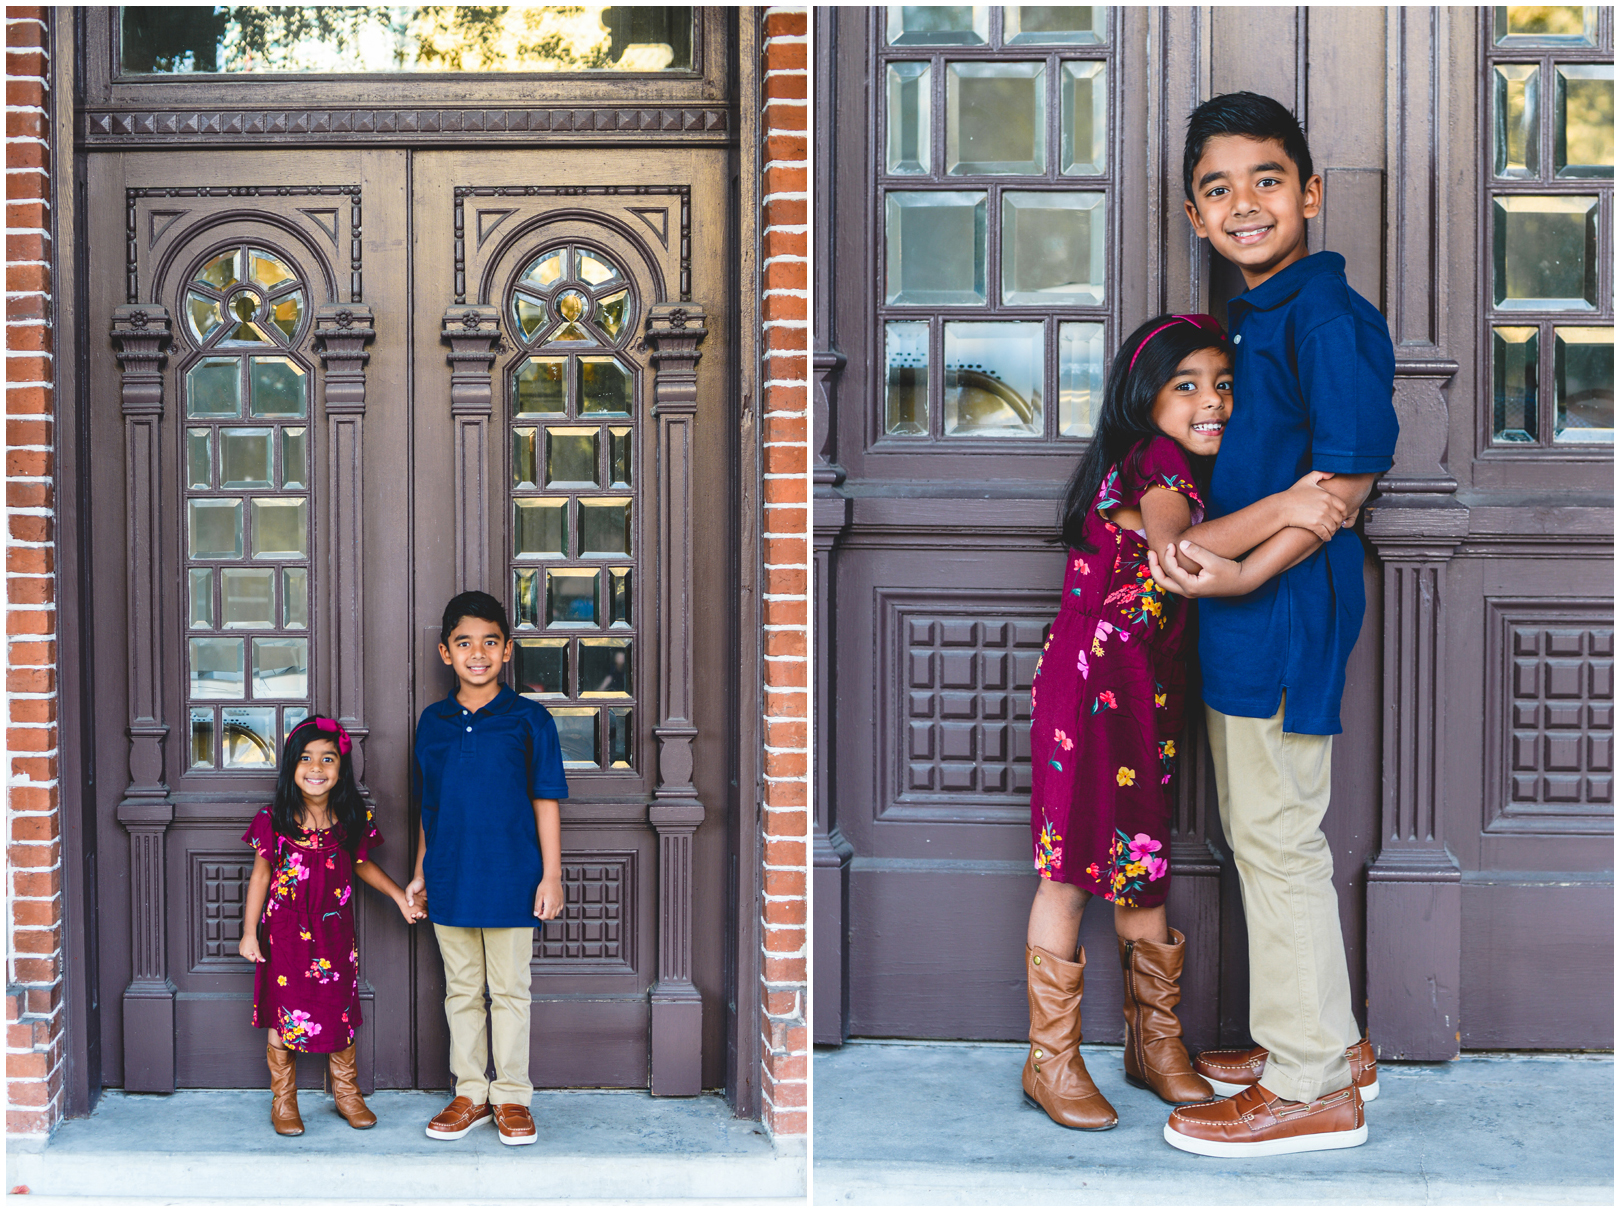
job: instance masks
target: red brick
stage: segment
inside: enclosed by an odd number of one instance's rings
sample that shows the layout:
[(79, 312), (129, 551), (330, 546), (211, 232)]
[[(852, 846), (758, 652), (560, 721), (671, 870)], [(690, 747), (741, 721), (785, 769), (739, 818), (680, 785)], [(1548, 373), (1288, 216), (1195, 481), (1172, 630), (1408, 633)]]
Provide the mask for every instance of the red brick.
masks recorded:
[(807, 14), (803, 10), (773, 12), (766, 16), (764, 28), (766, 40), (781, 37), (804, 37), (807, 32)]
[(762, 976), (766, 982), (776, 985), (801, 985), (805, 984), (803, 957), (778, 959), (768, 957), (763, 961)]
[(25, 1003), (26, 1013), (36, 1016), (47, 1016), (55, 1014), (62, 1001), (62, 983), (58, 981), (45, 988), (29, 988), (26, 992)]
[(802, 998), (798, 991), (767, 989), (764, 1005), (765, 1014), (776, 1016), (787, 1016), (802, 1012)]
[(767, 899), (764, 908), (764, 920), (767, 924), (779, 926), (806, 924), (806, 901), (801, 897), (797, 898)]
[(61, 938), (59, 929), (52, 928), (43, 930), (14, 930), (13, 936), (16, 953), (20, 956), (53, 956), (61, 950)]
[(806, 878), (802, 872), (791, 872), (784, 870), (767, 868), (764, 873), (763, 890), (768, 897), (790, 899), (802, 896)]
[(806, 257), (808, 252), (806, 233), (788, 233), (776, 231), (763, 234), (763, 246), (764, 258), (768, 259), (779, 256), (791, 256)]
[(37, 322), (23, 322), (19, 323), (8, 323), (6, 330), (7, 345), (10, 352), (25, 353), (48, 352), (50, 344), (49, 328)]
[(53, 437), (53, 427), (50, 419), (19, 419), (7, 422), (6, 433), (7, 445), (11, 447), (24, 446), (51, 446)]
[(806, 468), (808, 459), (807, 451), (804, 446), (789, 445), (768, 447), (765, 451), (765, 469), (766, 473), (790, 475), (803, 472)]
[[(767, 444), (785, 442), (806, 443), (808, 439), (808, 425), (806, 419), (802, 414), (796, 417), (770, 416), (764, 420), (764, 440)], [(806, 456), (800, 450), (801, 461)]]
[(803, 1082), (806, 1078), (807, 1073), (806, 1058), (801, 1054), (785, 1052), (773, 1053), (770, 1059), (769, 1071), (772, 1077), (780, 1082)]
[[(6, 177), (8, 199), (41, 199), (48, 198), (49, 186), (48, 176), (42, 171), (37, 169), (25, 170), (12, 169)], [(13, 80), (8, 83), (8, 88), (17, 87), (27, 87), (40, 88), (36, 83)]]
[(807, 288), (807, 264), (800, 262), (776, 262), (764, 269), (764, 284), (766, 289), (788, 289), (803, 290)]
[(777, 601), (768, 602), (765, 611), (765, 620), (767, 624), (801, 625), (805, 622), (806, 610), (802, 601)]
[(53, 583), (49, 578), (33, 577), (21, 577), (8, 580), (8, 593), (11, 604), (32, 604), (53, 602)]
[(26, 295), (7, 299), (6, 314), (8, 319), (13, 320), (46, 319), (47, 315), (47, 296), (41, 292), (33, 292)]
[[(41, 355), (39, 356), (9, 356), (6, 363), (6, 374), (9, 381), (16, 382), (49, 382), (51, 378), (50, 357)], [(7, 412), (19, 410), (12, 407), (11, 400), (11, 393), (8, 393)]]
[(769, 566), (779, 566), (790, 565), (805, 566), (808, 561), (808, 544), (802, 535), (793, 537), (779, 538), (772, 538), (765, 541), (764, 554), (764, 563)]
[[(10, 573), (25, 573), (48, 574), (53, 573), (54, 557), (54, 548), (48, 545), (29, 547), (20, 546), (7, 549), (7, 568)], [(37, 475), (41, 473), (24, 472), (14, 474)]]
[[(45, 115), (40, 112), (8, 110), (6, 128), (8, 139), (22, 137), (31, 137), (37, 139), (43, 139), (46, 133)], [(786, 94), (782, 96), (796, 96)]]
[(801, 199), (797, 200), (777, 199), (765, 203), (762, 209), (766, 226), (804, 226), (807, 222), (807, 208), (806, 201)]
[[(805, 99), (807, 95), (807, 75), (802, 72), (792, 72), (784, 74), (767, 77), (763, 83), (763, 95), (766, 100), (789, 99)], [(771, 127), (779, 126), (767, 119), (767, 125)], [(802, 130), (796, 126), (788, 130)]]
[(12, 970), (12, 978), (19, 983), (26, 984), (32, 983), (45, 984), (58, 979), (60, 975), (60, 966), (54, 958), (19, 957), (14, 958)]
[[(803, 193), (808, 190), (807, 170), (803, 168), (789, 167), (769, 167), (764, 171), (761, 192), (762, 196)], [(771, 272), (783, 265), (772, 265)]]
[[(807, 754), (792, 752), (772, 752), (767, 757), (765, 763), (766, 774), (773, 778), (790, 779), (803, 777), (808, 773)], [(767, 822), (768, 835), (790, 835), (790, 833), (769, 833), (769, 823)]]
[(49, 783), (57, 780), (57, 768), (56, 759), (49, 757), (25, 756), (15, 756), (13, 760), (13, 774), (22, 776), (33, 782), (40, 783)]
[(771, 687), (790, 688), (804, 688), (807, 684), (807, 668), (805, 662), (795, 661), (782, 661), (767, 659), (765, 663), (765, 684)]
[[(12, 636), (53, 634), (56, 630), (55, 610), (25, 609), (12, 609), (7, 616), (7, 633)], [(13, 534), (17, 534), (21, 523), (42, 520), (48, 524), (51, 520), (42, 516), (31, 516), (13, 515), (11, 521)], [(15, 427), (13, 423), (8, 422), (8, 428)]]
[(25, 202), (10, 203), (6, 204), (6, 224), (8, 229), (33, 229), (48, 230), (50, 226), (49, 213), (49, 203), (37, 200), (30, 200)]
[[(802, 630), (784, 629), (769, 629), (765, 636), (765, 654), (774, 657), (807, 657), (807, 636)], [(20, 720), (13, 712), (13, 720)]]
[(19, 870), (12, 872), (10, 879), (13, 895), (37, 898), (49, 898), (60, 893), (62, 876), (60, 866), (53, 869), (33, 871)]
[(764, 145), (766, 162), (776, 162), (801, 163), (807, 161), (807, 136), (801, 133), (774, 132), (767, 137)]
[(49, 723), (57, 720), (56, 700), (52, 699), (19, 699), (10, 701), (10, 720), (14, 723)]
[(806, 716), (807, 699), (803, 692), (778, 693), (767, 692), (765, 696), (766, 716), (773, 717), (790, 717), (797, 718)]
[(765, 379), (769, 381), (782, 380), (804, 380), (807, 375), (807, 358), (801, 355), (772, 356), (765, 359)]
[(805, 323), (807, 304), (806, 298), (788, 295), (776, 295), (763, 299), (762, 312), (767, 326), (780, 322), (787, 322), (801, 325)]
[(19, 1053), (8, 1051), (6, 1060), (8, 1079), (45, 1079), (48, 1073), (47, 1055), (41, 1051), (34, 1051)]
[[(16, 481), (8, 484), (6, 496), (7, 505), (13, 508), (46, 508), (51, 504), (51, 495), (49, 486), (41, 482), (30, 482)], [(47, 600), (29, 600), (33, 601), (49, 601)]]
[(54, 671), (38, 668), (17, 668), (10, 671), (8, 677), (8, 688), (14, 692), (47, 692), (54, 691), (55, 685)]
[[(47, 544), (51, 542), (53, 533), (53, 521), (50, 516), (42, 514), (15, 514), (10, 517), (12, 538), (33, 543)], [(19, 430), (18, 422), (7, 422), (7, 429), (14, 434)]]
[(790, 70), (803, 70), (806, 66), (807, 43), (801, 42), (780, 42), (768, 41), (765, 48), (765, 63), (767, 72)]
[[(49, 158), (47, 147), (43, 144), (31, 142), (22, 142), (6, 146), (6, 161), (8, 169), (48, 168)], [(8, 56), (8, 68), (15, 64), (18, 58), (37, 58)]]
[(48, 900), (31, 900), (15, 899), (12, 905), (12, 919), (15, 926), (31, 926), (36, 927), (53, 926), (61, 920), (62, 913), (61, 902), (59, 898)]
[[(49, 290), (49, 269), (42, 264), (26, 265), (6, 269), (6, 286), (9, 292), (45, 292)], [(13, 156), (16, 150), (7, 150), (8, 157)]]
[[(769, 866), (804, 866), (806, 861), (806, 852), (805, 843), (801, 840), (773, 840), (765, 844), (764, 862)], [(795, 783), (802, 789), (802, 783)]]
[(764, 947), (767, 952), (778, 953), (789, 953), (802, 951), (805, 945), (805, 935), (803, 929), (787, 929), (785, 930), (766, 930), (764, 937)]
[(57, 789), (55, 785), (14, 785), (9, 792), (9, 801), (13, 812), (26, 811), (50, 812), (56, 810), (58, 803)]
[(8, 107), (44, 107), (47, 95), (44, 83), (36, 79), (7, 79), (6, 102)]
[(779, 721), (767, 723), (765, 730), (765, 745), (774, 748), (801, 749), (807, 747), (807, 735), (805, 721)]
[(50, 1101), (50, 1094), (46, 1083), (34, 1079), (8, 1082), (8, 1104), (18, 1107), (39, 1108), (46, 1106)]
[(7, 749), (14, 753), (30, 753), (47, 752), (53, 750), (57, 744), (57, 733), (55, 727), (12, 727), (7, 730), (6, 741)]
[[(8, 262), (39, 262), (48, 259), (48, 238), (41, 234), (7, 234), (6, 245)], [(7, 151), (9, 157), (15, 146), (8, 146)]]
[[(805, 809), (808, 801), (807, 785), (803, 780), (791, 779), (776, 780), (767, 778), (766, 787), (766, 805), (774, 809)], [(789, 863), (784, 861), (776, 864), (786, 865), (801, 864), (803, 862)]]
[(7, 454), (7, 474), (12, 477), (30, 477), (41, 478), (49, 475), (51, 466), (51, 453), (46, 451), (11, 450)]
[[(767, 534), (802, 534), (806, 532), (808, 523), (807, 512), (802, 506), (780, 506), (772, 504), (766, 506), (764, 512), (764, 529)], [(11, 632), (28, 632), (37, 631), (17, 628), (12, 628)]]
[(807, 813), (802, 810), (766, 810), (763, 819), (763, 832), (768, 837), (803, 837), (807, 830)]
[(21, 870), (49, 869), (57, 867), (60, 862), (60, 846), (56, 843), (42, 844), (13, 844), (8, 849), (8, 860), (10, 865)]

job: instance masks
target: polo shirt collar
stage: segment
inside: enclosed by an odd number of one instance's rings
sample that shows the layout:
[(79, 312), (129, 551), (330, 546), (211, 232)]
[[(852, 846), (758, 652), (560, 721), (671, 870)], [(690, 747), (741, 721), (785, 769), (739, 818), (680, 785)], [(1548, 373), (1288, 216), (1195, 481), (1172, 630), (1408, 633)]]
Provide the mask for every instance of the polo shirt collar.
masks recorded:
[(1232, 305), (1242, 305), (1254, 310), (1270, 310), (1282, 305), (1300, 292), (1307, 282), (1319, 275), (1330, 274), (1343, 275), (1345, 264), (1343, 256), (1333, 251), (1319, 251), (1291, 264), (1254, 288), (1233, 299)]
[[(478, 710), (472, 712), (475, 717), (483, 713), (495, 714), (505, 712), (512, 703), (520, 698), (503, 682), (494, 698)], [(443, 701), (439, 702), (437, 708), (440, 716), (447, 719), (456, 719), (465, 711), (457, 699), (459, 682), (451, 687)]]

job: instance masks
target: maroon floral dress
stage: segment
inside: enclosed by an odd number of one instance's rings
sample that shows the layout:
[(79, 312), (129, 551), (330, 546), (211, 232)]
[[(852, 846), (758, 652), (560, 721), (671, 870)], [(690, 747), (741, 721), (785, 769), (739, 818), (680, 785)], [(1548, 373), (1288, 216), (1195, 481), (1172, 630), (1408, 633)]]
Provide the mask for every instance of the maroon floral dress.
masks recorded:
[(1183, 450), (1168, 438), (1155, 437), (1133, 449), (1105, 478), (1082, 530), (1094, 553), (1070, 549), (1060, 610), (1036, 670), (1032, 691), (1031, 751), (1033, 767), (1031, 825), (1035, 869), (1042, 877), (1079, 886), (1118, 905), (1147, 908), (1163, 905), (1169, 885), (1170, 786), (1183, 720), (1185, 603), (1152, 580), (1143, 537), (1104, 518), (1100, 511), (1137, 506), (1148, 487), (1168, 487), (1188, 497), (1194, 524), (1203, 519), (1203, 502)]
[(361, 1021), (358, 986), (358, 954), (354, 928), (355, 864), (366, 861), (382, 840), (369, 812), (364, 836), (352, 852), (343, 848), (337, 829), (308, 832), (303, 840), (293, 840), (273, 832), (270, 807), (260, 809), (243, 839), (272, 865), (272, 877), (258, 936), (264, 960), (256, 965), (252, 1026), (277, 1029), (286, 1047), (301, 1052), (330, 1053), (348, 1048)]

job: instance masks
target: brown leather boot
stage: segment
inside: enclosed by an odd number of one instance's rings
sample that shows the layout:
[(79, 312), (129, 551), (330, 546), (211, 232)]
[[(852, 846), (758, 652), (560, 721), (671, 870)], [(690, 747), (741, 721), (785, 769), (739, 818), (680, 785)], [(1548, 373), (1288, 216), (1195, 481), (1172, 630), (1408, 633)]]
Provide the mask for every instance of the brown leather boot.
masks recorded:
[(1129, 1083), (1152, 1091), (1165, 1101), (1174, 1104), (1206, 1102), (1214, 1098), (1214, 1090), (1207, 1081), (1194, 1072), (1182, 1041), (1179, 1021), (1173, 1010), (1180, 1000), (1179, 980), (1185, 957), (1185, 936), (1172, 929), (1169, 943), (1118, 939), (1124, 982), (1124, 1014), (1126, 1025), (1123, 1074)]
[(352, 1044), (345, 1050), (328, 1055), (330, 1083), (336, 1109), (354, 1129), (369, 1129), (376, 1124), (377, 1119), (367, 1106), (357, 1084), (356, 1047)]
[(267, 1043), (267, 1059), (270, 1071), (272, 1089), (271, 1118), (274, 1131), (281, 1136), (299, 1136), (305, 1132), (298, 1109), (296, 1090), (296, 1055), (293, 1051)]
[(1104, 1130), (1115, 1127), (1119, 1118), (1089, 1076), (1078, 1048), (1081, 1038), (1080, 1004), (1083, 991), (1084, 950), (1080, 948), (1078, 962), (1064, 961), (1044, 949), (1026, 945), (1026, 963), (1030, 1017), (1030, 1050), (1022, 1076), (1024, 1096), (1058, 1124), (1077, 1129)]

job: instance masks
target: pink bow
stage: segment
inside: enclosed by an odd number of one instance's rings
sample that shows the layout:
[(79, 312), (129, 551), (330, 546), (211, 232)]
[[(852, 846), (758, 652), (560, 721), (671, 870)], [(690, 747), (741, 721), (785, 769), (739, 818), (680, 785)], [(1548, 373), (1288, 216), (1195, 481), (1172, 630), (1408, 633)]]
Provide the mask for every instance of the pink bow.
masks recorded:
[(351, 744), (350, 738), (346, 730), (335, 720), (321, 717), (315, 717), (311, 719), (317, 729), (334, 733), (340, 755), (345, 755), (350, 752)]

